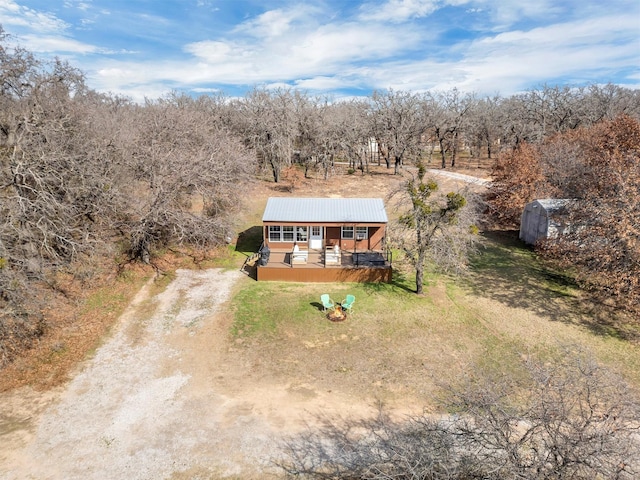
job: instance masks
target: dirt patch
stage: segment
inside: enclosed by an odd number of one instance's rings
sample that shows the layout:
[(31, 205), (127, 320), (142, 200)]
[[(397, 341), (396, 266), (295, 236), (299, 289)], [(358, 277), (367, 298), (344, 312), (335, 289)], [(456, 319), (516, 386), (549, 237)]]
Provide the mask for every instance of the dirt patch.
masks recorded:
[[(331, 171), (326, 181), (322, 172), (310, 170), (307, 177), (298, 176), (294, 183), (286, 183), (285, 179), (281, 185), (274, 184), (271, 179), (261, 182), (256, 182), (251, 188), (253, 198), (265, 201), (267, 196), (297, 196), (344, 197), (361, 197), (366, 196), (385, 197), (391, 191), (397, 189), (399, 184), (409, 179), (411, 175), (415, 175), (417, 171), (416, 167), (410, 166), (403, 167), (396, 176), (393, 167), (388, 169), (384, 166), (370, 165), (368, 173), (363, 174), (360, 170), (348, 174), (347, 164), (338, 164)], [(427, 175), (436, 178), (441, 191), (457, 190), (465, 186), (470, 186), (477, 190), (488, 185), (490, 168), (486, 165), (481, 168), (429, 169)]]

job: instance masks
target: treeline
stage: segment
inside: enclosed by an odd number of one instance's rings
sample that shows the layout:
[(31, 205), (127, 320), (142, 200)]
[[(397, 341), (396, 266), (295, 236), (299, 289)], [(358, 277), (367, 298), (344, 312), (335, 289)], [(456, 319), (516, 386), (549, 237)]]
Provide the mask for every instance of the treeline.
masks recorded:
[(525, 143), (538, 144), (557, 134), (595, 125), (624, 114), (640, 119), (640, 92), (609, 84), (584, 87), (546, 86), (506, 98), (498, 96), (482, 98), (453, 89), (449, 91), (417, 93), (390, 90), (374, 92), (368, 97), (336, 102), (326, 98), (311, 97), (298, 91), (283, 89), (269, 91), (256, 89), (241, 98), (226, 101), (229, 123), (248, 145), (258, 152), (262, 167), (272, 173), (275, 182), (280, 181), (281, 172), (295, 160), (306, 168), (319, 168), (327, 177), (334, 160), (339, 159), (365, 171), (372, 162), (381, 162), (398, 170), (405, 164), (427, 163), (444, 168), (455, 167), (462, 152), (473, 157), (496, 158), (499, 153)]
[(117, 269), (117, 264), (131, 260), (150, 261), (155, 250), (169, 245), (207, 250), (223, 242), (230, 234), (230, 217), (239, 206), (237, 191), (255, 169), (255, 158), (218, 112), (221, 107), (214, 98), (193, 99), (175, 95), (138, 105), (121, 97), (100, 94), (87, 87), (82, 72), (61, 61), (44, 63), (23, 49), (9, 50), (0, 42), (0, 239), (0, 367), (7, 364), (46, 330), (44, 291), (59, 286), (59, 275), (64, 274), (89, 284), (99, 267)]
[(528, 144), (541, 145), (558, 135), (596, 126), (625, 114), (632, 119), (640, 118), (640, 92), (612, 85), (574, 88), (547, 86), (509, 97), (481, 98), (455, 90), (419, 94), (397, 91), (374, 92), (369, 97), (337, 102), (288, 89), (254, 89), (242, 98), (229, 98), (224, 95), (193, 97), (175, 93), (139, 104), (121, 96), (99, 93), (88, 87), (82, 72), (63, 61), (45, 62), (23, 48), (9, 48), (6, 35), (0, 30), (0, 338), (0, 368), (31, 343), (47, 327), (34, 286), (54, 287), (60, 271), (77, 277), (80, 264), (84, 275), (104, 259), (151, 262), (155, 251), (164, 247), (181, 245), (205, 251), (225, 241), (233, 233), (232, 215), (239, 206), (237, 193), (242, 183), (257, 173), (267, 173), (276, 183), (293, 163), (301, 164), (306, 172), (315, 168), (328, 178), (335, 160), (345, 161), (365, 173), (373, 161), (398, 170), (404, 165), (421, 163), (455, 167), (461, 153), (492, 158)]

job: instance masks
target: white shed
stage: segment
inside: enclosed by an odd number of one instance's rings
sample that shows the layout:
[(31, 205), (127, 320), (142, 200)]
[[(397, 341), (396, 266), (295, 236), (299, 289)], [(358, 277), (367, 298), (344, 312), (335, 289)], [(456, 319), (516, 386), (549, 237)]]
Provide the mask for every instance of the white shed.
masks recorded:
[(527, 204), (524, 209), (521, 219), (519, 238), (529, 244), (535, 244), (539, 239), (554, 238), (560, 234), (567, 233), (569, 230), (566, 208), (570, 201), (569, 199), (538, 199)]

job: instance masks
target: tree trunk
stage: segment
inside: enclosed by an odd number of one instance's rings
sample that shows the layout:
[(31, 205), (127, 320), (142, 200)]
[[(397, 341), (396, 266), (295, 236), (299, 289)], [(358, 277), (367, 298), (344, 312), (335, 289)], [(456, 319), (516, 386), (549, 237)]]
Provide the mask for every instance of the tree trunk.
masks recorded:
[(399, 171), (402, 164), (402, 159), (401, 157), (396, 155), (394, 158), (395, 159), (394, 164), (394, 174), (397, 175), (399, 174)]
[(446, 158), (443, 138), (440, 138), (439, 141), (441, 157), (441, 165), (444, 170), (446, 167)]
[(418, 265), (416, 268), (416, 294), (419, 295), (423, 294), (423, 281), (424, 271), (423, 273), (424, 268), (423, 265)]
[(273, 161), (270, 162), (271, 165), (273, 177), (274, 179), (274, 183), (279, 183), (280, 175), (280, 167)]
[(456, 163), (457, 157), (457, 152), (458, 136), (457, 131), (455, 132), (453, 136), (452, 145), (451, 167), (454, 168)]

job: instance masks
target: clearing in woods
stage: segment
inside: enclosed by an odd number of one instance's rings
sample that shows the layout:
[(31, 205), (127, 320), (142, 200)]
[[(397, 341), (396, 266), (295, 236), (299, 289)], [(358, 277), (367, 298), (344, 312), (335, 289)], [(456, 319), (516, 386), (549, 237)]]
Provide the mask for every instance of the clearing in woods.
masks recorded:
[[(398, 414), (422, 411), (434, 383), (434, 376), (447, 375), (450, 366), (471, 362), (489, 340), (513, 343), (513, 338), (527, 337), (539, 345), (559, 339), (587, 340), (592, 333), (573, 322), (556, 323), (547, 310), (524, 308), (495, 296), (450, 291), (452, 286), (437, 283), (426, 289), (424, 314), (400, 322), (393, 311), (386, 317), (361, 314), (369, 332), (354, 318), (338, 324), (324, 321), (321, 313), (309, 306), (306, 319), (278, 329), (271, 338), (232, 334), (233, 314), (230, 301), (235, 293), (257, 285), (237, 269), (214, 269), (198, 270), (179, 269), (164, 291), (156, 294), (151, 282), (142, 288), (96, 352), (81, 364), (68, 383), (43, 392), (27, 386), (0, 394), (0, 479), (108, 479), (275, 478), (279, 473), (270, 462), (280, 439), (303, 428), (319, 414), (364, 415), (374, 412), (376, 399), (382, 399)], [(337, 184), (336, 196), (381, 196), (400, 180), (382, 172), (365, 177), (344, 175), (330, 180), (311, 179), (296, 187), (293, 196), (323, 195)], [(264, 182), (256, 185), (246, 220), (248, 225), (256, 225), (268, 195), (292, 195)], [(280, 290), (285, 299), (308, 295), (311, 304), (324, 287), (297, 284)], [(462, 334), (458, 345), (448, 347), (452, 327), (479, 331), (477, 345)], [(561, 298), (553, 298), (560, 308), (570, 311)], [(459, 179), (451, 180), (442, 189), (454, 188)], [(416, 339), (416, 324), (426, 333)]]

